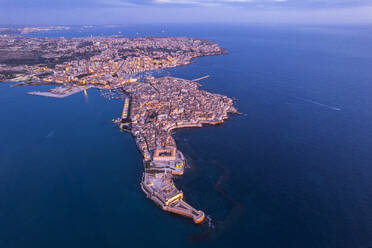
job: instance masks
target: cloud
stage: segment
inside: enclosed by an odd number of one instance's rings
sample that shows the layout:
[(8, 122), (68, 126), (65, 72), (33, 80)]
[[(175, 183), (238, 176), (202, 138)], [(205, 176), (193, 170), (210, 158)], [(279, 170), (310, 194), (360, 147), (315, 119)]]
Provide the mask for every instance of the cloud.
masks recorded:
[(315, 8), (338, 7), (351, 7), (368, 6), (372, 4), (371, 0), (148, 0), (146, 3), (160, 4), (164, 6), (167, 5), (171, 6), (174, 5), (202, 6), (229, 6), (252, 7), (264, 7), (268, 8), (278, 6), (282, 7), (303, 8)]
[[(257, 2), (257, 0), (152, 0), (152, 3), (166, 5), (166, 4), (171, 5), (180, 5), (199, 6), (203, 6), (207, 7), (214, 6), (227, 6), (242, 5)], [(272, 1), (276, 1), (274, 0), (269, 0)], [(262, 1), (266, 1), (268, 0), (264, 0)]]
[(372, 0), (31, 0), (0, 0), (0, 24), (26, 24), (30, 23), (38, 24), (42, 23), (51, 24), (108, 24), (117, 23), (124, 24), (147, 23), (191, 23), (195, 22), (216, 23), (236, 23), (240, 22), (251, 23), (345, 23), (372, 23)]
[(367, 6), (372, 5), (372, 0), (0, 0), (0, 5), (3, 10), (7, 9), (24, 8), (54, 9), (99, 8), (106, 8), (119, 7), (123, 8), (160, 6), (165, 7), (204, 7), (208, 8), (219, 7), (228, 7), (251, 8), (269, 9), (278, 7), (283, 8), (316, 9), (354, 7)]

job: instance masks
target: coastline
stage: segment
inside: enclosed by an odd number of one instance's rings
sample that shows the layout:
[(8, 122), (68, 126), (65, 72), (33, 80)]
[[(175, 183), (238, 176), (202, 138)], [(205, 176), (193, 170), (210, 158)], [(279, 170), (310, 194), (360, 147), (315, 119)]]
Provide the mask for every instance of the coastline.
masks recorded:
[[(181, 78), (169, 77), (164, 77), (160, 78), (153, 78), (139, 86), (137, 84), (127, 89), (122, 89), (127, 96), (124, 100), (122, 115), (116, 122), (122, 131), (129, 132), (135, 140), (137, 148), (143, 157), (143, 166), (144, 170), (140, 185), (144, 194), (163, 210), (169, 212), (193, 219), (194, 223), (198, 224), (203, 222), (206, 215), (202, 210), (197, 210), (187, 203), (184, 199), (184, 195), (182, 191), (176, 188), (173, 180), (174, 176), (179, 176), (183, 175), (186, 161), (181, 151), (177, 149), (177, 145), (173, 137), (175, 130), (179, 129), (218, 125), (227, 120), (230, 114), (238, 114), (237, 110), (233, 107), (233, 100), (222, 95), (214, 94), (198, 89), (201, 86), (194, 80), (186, 80)], [(168, 91), (165, 96), (174, 94), (179, 95), (178, 90), (181, 86), (181, 91), (195, 99), (199, 98), (203, 101), (204, 95), (212, 100), (199, 108), (188, 102), (187, 105), (193, 116), (188, 120), (178, 119), (178, 107), (170, 107), (179, 101), (184, 102), (183, 98), (176, 97), (169, 101), (160, 102), (152, 106), (147, 101), (142, 101), (141, 97), (147, 92), (140, 87), (147, 88), (156, 95), (163, 96), (159, 93), (166, 88)], [(154, 114), (154, 108), (163, 113), (162, 108), (169, 109), (174, 109), (170, 115), (164, 119), (163, 115), (158, 115), (153, 121), (151, 118)], [(142, 110), (144, 119), (136, 117)], [(158, 133), (156, 136), (151, 136), (148, 131)], [(216, 100), (220, 105), (212, 104)], [(211, 109), (207, 108), (204, 107), (209, 104)], [(146, 110), (141, 106), (147, 106)], [(151, 122), (147, 122), (149, 117)], [(220, 113), (216, 115), (212, 113)]]

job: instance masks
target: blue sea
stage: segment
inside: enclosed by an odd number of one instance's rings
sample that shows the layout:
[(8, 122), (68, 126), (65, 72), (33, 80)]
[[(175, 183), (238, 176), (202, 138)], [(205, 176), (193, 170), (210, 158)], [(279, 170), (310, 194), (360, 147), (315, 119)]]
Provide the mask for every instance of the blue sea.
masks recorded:
[(227, 122), (218, 126), (181, 130), (174, 133), (178, 146), (184, 153), (188, 163), (184, 176), (176, 179), (176, 186), (183, 190), (186, 201), (205, 212), (211, 220), (208, 224), (196, 225), (190, 220), (164, 212), (145, 196), (139, 188), (142, 171), (141, 157), (130, 134), (121, 132), (109, 121), (121, 115), (122, 102), (101, 97), (99, 90), (89, 89), (87, 97), (80, 93), (61, 100), (27, 95), (27, 91), (46, 90), (51, 86), (33, 87), (10, 87), (10, 83), (0, 83), (0, 248), (58, 248), (175, 247), (213, 247), (360, 248), (372, 248), (372, 26), (324, 26), (202, 25), (155, 25), (98, 27), (81, 30), (77, 27), (67, 31), (57, 31), (35, 34), (40, 37), (81, 37), (119, 35), (132, 37), (143, 36), (185, 36), (206, 39), (219, 43), (230, 54), (198, 58), (190, 65), (169, 70), (170, 75), (191, 79), (210, 74), (210, 78), (201, 81), (202, 89), (236, 98), (236, 108), (245, 115), (233, 115)]

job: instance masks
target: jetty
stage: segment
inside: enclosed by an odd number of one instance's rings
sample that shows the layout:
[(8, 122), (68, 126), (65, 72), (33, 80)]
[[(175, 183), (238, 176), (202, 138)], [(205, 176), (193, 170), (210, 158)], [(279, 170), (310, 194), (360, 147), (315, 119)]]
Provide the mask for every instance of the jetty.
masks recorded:
[(72, 95), (86, 90), (92, 87), (93, 86), (62, 86), (52, 89), (51, 89), (45, 92), (38, 91), (28, 92), (27, 94), (40, 96), (58, 98), (64, 98)]
[(196, 82), (210, 77), (210, 75), (208, 75), (204, 76), (190, 81)]

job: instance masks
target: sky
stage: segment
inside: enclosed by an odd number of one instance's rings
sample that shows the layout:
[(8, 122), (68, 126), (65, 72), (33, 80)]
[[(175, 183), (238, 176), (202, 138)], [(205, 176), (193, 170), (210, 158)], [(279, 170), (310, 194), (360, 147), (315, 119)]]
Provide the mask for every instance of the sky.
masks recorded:
[(0, 0), (0, 24), (16, 24), (49, 25), (64, 24), (68, 25), (75, 24), (135, 24), (158, 23), (226, 23), (299, 24), (372, 24), (372, 0)]

